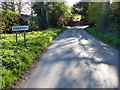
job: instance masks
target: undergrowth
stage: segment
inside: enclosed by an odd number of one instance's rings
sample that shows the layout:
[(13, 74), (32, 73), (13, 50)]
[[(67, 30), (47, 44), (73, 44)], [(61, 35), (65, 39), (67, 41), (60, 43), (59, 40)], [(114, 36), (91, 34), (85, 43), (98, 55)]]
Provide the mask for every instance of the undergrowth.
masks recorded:
[(116, 48), (120, 50), (120, 37), (117, 37), (119, 36), (111, 32), (103, 33), (99, 32), (94, 28), (87, 28), (87, 30), (86, 28), (87, 32), (99, 39), (105, 42), (106, 43), (111, 45)]
[(1, 44), (2, 43), (0, 47), (1, 47), (2, 55), (0, 58), (2, 59), (2, 63), (0, 63), (0, 66), (2, 66), (2, 78), (1, 82), (2, 80), (1, 86), (2, 88), (13, 85), (13, 84), (17, 79), (19, 74), (20, 75), (21, 75), (23, 71), (27, 69), (28, 65), (32, 64), (33, 61), (37, 59), (36, 58), (39, 54), (43, 52), (45, 47), (62, 31), (65, 29), (50, 29), (48, 30), (41, 31), (37, 31), (27, 32), (26, 34), (27, 42), (27, 46), (24, 46), (23, 41), (24, 43), (23, 33), (19, 33), (18, 39), (18, 43), (15, 43), (15, 34), (2, 34), (1, 36), (2, 40)]

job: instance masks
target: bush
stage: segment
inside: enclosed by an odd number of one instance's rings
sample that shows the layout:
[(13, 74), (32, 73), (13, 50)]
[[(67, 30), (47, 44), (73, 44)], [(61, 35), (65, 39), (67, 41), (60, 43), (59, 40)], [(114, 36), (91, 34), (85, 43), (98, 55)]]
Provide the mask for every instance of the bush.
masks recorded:
[(2, 16), (2, 22), (0, 23), (2, 27), (1, 30), (2, 28), (3, 33), (12, 33), (12, 26), (15, 26), (20, 25), (21, 21), (21, 18), (19, 14), (15, 12), (8, 10), (1, 10), (0, 13)]
[(101, 40), (102, 40), (107, 43), (111, 45), (116, 48), (120, 49), (120, 38), (115, 34), (110, 32), (104, 33), (99, 32), (94, 28), (87, 28), (87, 30), (86, 28), (87, 32)]
[(21, 23), (21, 24), (30, 26), (29, 30), (33, 31), (34, 30), (38, 30), (39, 28), (38, 24), (39, 26), (38, 17), (37, 16), (33, 16), (21, 14), (22, 19), (23, 23)]

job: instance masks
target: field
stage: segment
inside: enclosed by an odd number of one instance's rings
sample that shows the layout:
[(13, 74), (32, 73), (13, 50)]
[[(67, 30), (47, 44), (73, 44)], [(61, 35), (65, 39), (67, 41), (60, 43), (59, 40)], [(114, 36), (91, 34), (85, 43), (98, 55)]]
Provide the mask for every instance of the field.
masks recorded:
[(2, 81), (1, 85), (2, 88), (9, 86), (11, 86), (17, 79), (18, 75), (21, 75), (22, 72), (27, 69), (28, 65), (30, 65), (35, 59), (36, 61), (37, 56), (44, 51), (45, 47), (62, 31), (65, 29), (57, 29), (53, 28), (55, 29), (50, 29), (41, 31), (37, 31), (27, 32), (26, 35), (27, 43), (26, 41), (27, 45), (28, 46), (24, 46), (24, 42), (23, 33), (19, 33), (18, 38), (18, 43), (16, 43), (15, 34), (2, 34), (1, 36), (2, 40), (1, 44), (2, 43), (0, 47), (1, 47), (2, 55), (0, 58), (2, 59), (2, 63), (0, 63), (2, 67), (2, 80), (1, 79), (0, 81)]

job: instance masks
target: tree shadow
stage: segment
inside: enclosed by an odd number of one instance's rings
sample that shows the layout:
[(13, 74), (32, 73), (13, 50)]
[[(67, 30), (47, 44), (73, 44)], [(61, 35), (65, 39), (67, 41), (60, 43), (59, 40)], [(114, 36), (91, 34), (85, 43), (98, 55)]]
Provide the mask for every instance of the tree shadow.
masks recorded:
[[(67, 34), (68, 32), (68, 37), (60, 36), (61, 38), (58, 37), (55, 42), (48, 50), (47, 54), (48, 56), (44, 58), (44, 61), (43, 66), (46, 66), (46, 64), (53, 65), (62, 62), (66, 63), (65, 64), (62, 68), (62, 72), (59, 75), (60, 77), (58, 82), (56, 86), (56, 88), (78, 88), (76, 87), (81, 88), (79, 87), (86, 88), (90, 88), (103, 87), (101, 88), (108, 87), (117, 87), (118, 81), (117, 83), (118, 76), (117, 78), (118, 70), (118, 51), (108, 45), (103, 43), (92, 36), (88, 34), (84, 31), (80, 30), (74, 31), (77, 29), (71, 29), (73, 33), (72, 35), (69, 35), (70, 30), (66, 31)], [(76, 76), (73, 75), (74, 71), (75, 68), (75, 71), (78, 67), (79, 76), (77, 73)], [(69, 70), (70, 67), (71, 65), (72, 67), (72, 71)], [(113, 73), (112, 79), (109, 78), (111, 78), (110, 74)], [(69, 74), (66, 75), (66, 71), (67, 72), (69, 71)], [(55, 45), (57, 40), (57, 45), (53, 46)], [(76, 62), (75, 66), (74, 64), (74, 62)], [(103, 71), (105, 70), (110, 70), (108, 71)], [(75, 48), (77, 50), (75, 51)], [(77, 51), (79, 52), (76, 53), (76, 52)], [(76, 70), (75, 74), (77, 72)], [(55, 59), (56, 58), (57, 58), (57, 60)], [(88, 68), (90, 69), (85, 69)], [(47, 71), (46, 74), (48, 73)], [(73, 64), (74, 66), (72, 66)], [(73, 45), (74, 44), (76, 45)], [(86, 66), (83, 66), (84, 65)], [(104, 76), (105, 75), (107, 76)], [(107, 84), (108, 83), (110, 84)], [(55, 58), (54, 57), (55, 56)]]
[[(33, 76), (37, 78), (38, 80), (37, 82), (35, 81), (36, 85), (41, 85), (44, 87), (49, 87), (60, 88), (117, 88), (118, 86), (118, 50), (117, 50), (106, 44), (105, 44), (98, 40), (93, 37), (83, 30), (74, 28), (73, 29), (69, 29), (67, 30), (63, 33), (59, 35), (48, 49), (44, 55), (42, 59), (39, 63), (39, 65), (36, 71)], [(46, 85), (45, 84), (46, 82), (50, 84)], [(39, 74), (40, 72), (41, 74), (41, 75)], [(37, 83), (38, 81), (39, 83), (39, 84)]]

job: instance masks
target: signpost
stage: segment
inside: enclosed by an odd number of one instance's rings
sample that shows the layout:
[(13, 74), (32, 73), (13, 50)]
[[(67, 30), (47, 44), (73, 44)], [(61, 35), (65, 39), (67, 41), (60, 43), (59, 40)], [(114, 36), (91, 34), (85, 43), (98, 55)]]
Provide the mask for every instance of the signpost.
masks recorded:
[(24, 46), (26, 46), (26, 30), (30, 29), (29, 28), (29, 26), (12, 26), (12, 31), (16, 31), (16, 43), (18, 43), (18, 31), (24, 31)]

